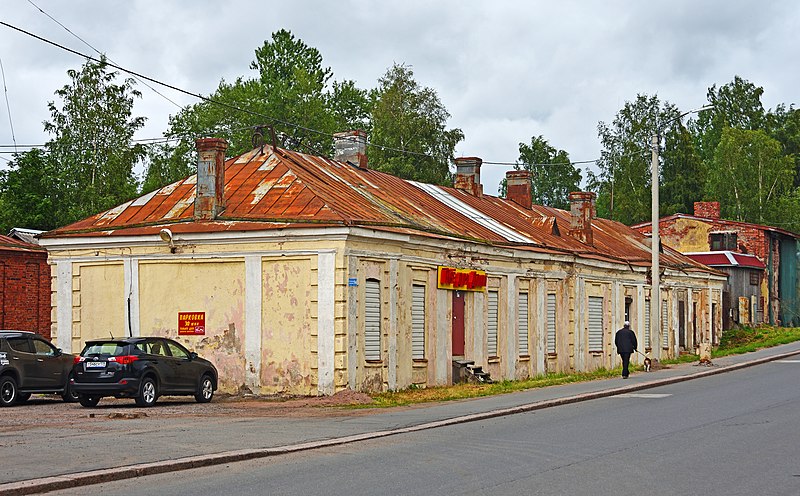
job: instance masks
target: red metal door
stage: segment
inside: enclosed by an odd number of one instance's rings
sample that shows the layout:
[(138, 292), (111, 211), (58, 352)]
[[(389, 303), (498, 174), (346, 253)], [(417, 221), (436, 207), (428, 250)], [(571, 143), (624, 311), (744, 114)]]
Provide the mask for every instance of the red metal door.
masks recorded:
[(464, 292), (460, 291), (454, 291), (452, 301), (452, 353), (453, 357), (464, 357), (465, 344), (465, 334), (464, 315), (465, 307)]

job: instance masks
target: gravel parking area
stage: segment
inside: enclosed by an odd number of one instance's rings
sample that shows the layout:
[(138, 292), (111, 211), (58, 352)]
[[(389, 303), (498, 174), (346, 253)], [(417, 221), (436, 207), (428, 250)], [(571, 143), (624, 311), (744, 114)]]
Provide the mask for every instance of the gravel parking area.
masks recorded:
[(151, 418), (162, 419), (188, 417), (299, 417), (356, 416), (369, 414), (370, 409), (346, 409), (343, 405), (366, 404), (373, 402), (368, 395), (345, 390), (329, 397), (318, 397), (234, 396), (218, 394), (211, 403), (201, 404), (189, 396), (161, 397), (153, 407), (147, 408), (138, 407), (132, 399), (103, 398), (96, 408), (86, 408), (76, 403), (66, 403), (57, 395), (34, 395), (27, 403), (0, 410), (0, 432), (14, 432), (22, 429), (40, 427), (78, 426), (90, 422), (96, 425), (99, 420), (122, 421), (137, 418)]

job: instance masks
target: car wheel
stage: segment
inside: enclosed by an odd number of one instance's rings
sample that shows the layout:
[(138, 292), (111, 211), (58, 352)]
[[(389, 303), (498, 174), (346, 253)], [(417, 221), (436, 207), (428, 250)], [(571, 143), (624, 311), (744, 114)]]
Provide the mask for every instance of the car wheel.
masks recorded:
[(151, 377), (145, 377), (142, 381), (140, 388), (139, 394), (135, 399), (137, 405), (139, 406), (148, 407), (154, 405), (157, 399), (157, 388), (155, 380)]
[(31, 393), (18, 393), (16, 404), (21, 404), (26, 402), (30, 399), (31, 395)]
[(211, 401), (214, 393), (214, 388), (213, 382), (210, 376), (204, 375), (201, 380), (199, 388), (195, 395), (195, 398), (198, 403), (207, 403)]
[(82, 406), (87, 407), (96, 407), (99, 402), (101, 398), (100, 396), (80, 394), (78, 396), (78, 400)]
[(18, 393), (17, 384), (13, 377), (7, 376), (0, 377), (0, 406), (12, 406), (18, 401)]
[(73, 387), (71, 383), (72, 375), (70, 375), (67, 381), (65, 386), (64, 391), (61, 396), (64, 402), (75, 402), (79, 401), (79, 395), (75, 392)]

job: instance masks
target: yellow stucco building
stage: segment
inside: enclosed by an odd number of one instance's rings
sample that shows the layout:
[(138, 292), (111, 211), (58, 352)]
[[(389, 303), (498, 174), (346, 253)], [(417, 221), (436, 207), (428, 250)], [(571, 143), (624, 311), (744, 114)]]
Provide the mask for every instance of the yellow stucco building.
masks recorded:
[[(507, 199), (482, 194), (479, 158), (458, 159), (454, 188), (406, 181), (368, 168), (363, 132), (338, 135), (336, 161), (268, 146), (225, 160), (226, 142), (210, 138), (198, 140), (198, 174), (41, 237), (52, 266), (52, 336), (63, 350), (77, 353), (88, 339), (113, 335), (157, 335), (175, 338), (216, 364), (222, 391), (246, 389), (258, 393), (331, 394), (343, 388), (370, 391), (452, 383), (465, 373), (487, 371), (493, 379), (518, 379), (556, 371), (590, 370), (618, 365), (612, 335), (628, 319), (642, 344), (656, 357), (671, 356), (709, 340), (713, 328), (720, 325), (720, 293), (725, 276), (668, 249), (662, 256), (662, 327), (650, 330), (649, 239), (621, 224), (594, 216), (593, 193), (573, 193), (571, 212), (530, 204), (530, 178), (524, 171), (510, 171)], [(680, 344), (677, 328), (691, 325), (688, 341)]]

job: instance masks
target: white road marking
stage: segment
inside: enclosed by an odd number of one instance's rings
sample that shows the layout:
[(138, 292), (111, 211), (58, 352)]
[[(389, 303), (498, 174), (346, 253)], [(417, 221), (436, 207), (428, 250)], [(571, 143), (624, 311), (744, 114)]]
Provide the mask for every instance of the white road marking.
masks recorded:
[(617, 397), (622, 398), (639, 398), (654, 399), (667, 397), (673, 394), (667, 394), (645, 393), (627, 393), (623, 394), (617, 395)]
[(779, 363), (800, 363), (800, 360), (777, 360), (774, 362)]

